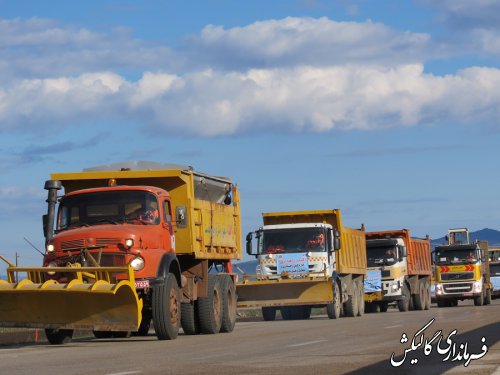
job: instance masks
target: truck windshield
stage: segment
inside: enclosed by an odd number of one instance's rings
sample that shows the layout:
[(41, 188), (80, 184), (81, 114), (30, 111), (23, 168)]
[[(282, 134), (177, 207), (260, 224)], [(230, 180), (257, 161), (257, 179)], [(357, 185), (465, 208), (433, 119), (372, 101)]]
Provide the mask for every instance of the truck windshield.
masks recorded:
[(87, 226), (101, 224), (110, 224), (128, 223), (140, 225), (144, 225), (159, 224), (158, 203), (156, 196), (152, 193), (144, 191), (107, 191), (103, 192), (88, 193), (70, 196), (62, 199), (59, 206), (59, 211), (58, 230), (64, 230), (72, 227)]
[(379, 246), (375, 247), (367, 247), (367, 267), (373, 267), (387, 265), (394, 265), (398, 259), (397, 254), (397, 246)]
[(301, 228), (279, 229), (265, 230), (262, 234), (259, 240), (260, 254), (266, 254), (289, 253), (318, 252), (323, 252), (327, 251), (326, 246), (326, 238), (324, 228), (310, 227), (312, 228)]
[(439, 265), (462, 264), (470, 264), (477, 263), (478, 259), (475, 251), (470, 249), (452, 249), (444, 251), (443, 250), (439, 251), (436, 251), (436, 264)]

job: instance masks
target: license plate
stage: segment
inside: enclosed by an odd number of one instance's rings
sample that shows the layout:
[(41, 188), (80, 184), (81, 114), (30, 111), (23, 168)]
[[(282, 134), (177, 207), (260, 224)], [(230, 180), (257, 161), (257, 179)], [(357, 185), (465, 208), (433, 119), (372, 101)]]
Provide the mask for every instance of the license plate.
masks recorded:
[(473, 293), (471, 292), (466, 292), (468, 293), (463, 293), (464, 296), (473, 296)]
[(149, 288), (149, 280), (138, 280), (140, 281), (135, 281), (135, 285), (136, 289), (140, 289)]

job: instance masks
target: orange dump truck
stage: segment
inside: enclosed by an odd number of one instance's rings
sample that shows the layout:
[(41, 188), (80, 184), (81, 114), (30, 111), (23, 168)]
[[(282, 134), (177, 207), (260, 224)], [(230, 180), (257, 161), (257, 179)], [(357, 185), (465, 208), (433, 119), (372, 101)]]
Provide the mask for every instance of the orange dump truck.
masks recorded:
[[(54, 173), (45, 185), (48, 195), (48, 213), (44, 217), (44, 233), (47, 240), (43, 268), (17, 268), (11, 265), (8, 269), (9, 281), (0, 282), (0, 326), (43, 327), (50, 342), (58, 345), (70, 339), (74, 329), (89, 329), (94, 331), (96, 337), (120, 337), (133, 330), (146, 336), (152, 322), (158, 339), (175, 339), (182, 324), (185, 334), (229, 332), (233, 330), (236, 318), (236, 294), (231, 260), (241, 258), (241, 240), (239, 196), (237, 188), (228, 178), (212, 176), (195, 171), (191, 167), (147, 162), (131, 162), (93, 168), (74, 173)], [(24, 271), (28, 278), (17, 282), (15, 274)], [(57, 195), (64, 187), (64, 196)]]
[(432, 266), (429, 236), (424, 239), (418, 239), (410, 237), (410, 231), (406, 229), (366, 233), (366, 242), (368, 273), (365, 283), (365, 299), (367, 312), (379, 311), (386, 312), (390, 303), (395, 303), (402, 312), (407, 311), (412, 308), (417, 310), (430, 309), (431, 297), (430, 291), (431, 287)]

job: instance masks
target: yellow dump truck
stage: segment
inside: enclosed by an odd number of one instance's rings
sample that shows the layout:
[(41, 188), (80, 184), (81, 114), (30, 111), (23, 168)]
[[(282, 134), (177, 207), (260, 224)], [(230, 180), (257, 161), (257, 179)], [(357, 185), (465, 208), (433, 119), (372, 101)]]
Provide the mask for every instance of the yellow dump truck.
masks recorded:
[[(74, 173), (54, 173), (44, 186), (48, 191), (48, 210), (43, 221), (47, 247), (42, 268), (8, 267), (8, 281), (0, 282), (0, 326), (43, 327), (50, 343), (59, 344), (69, 340), (74, 329), (92, 329), (97, 337), (118, 337), (134, 330), (143, 335), (148, 333), (152, 321), (158, 339), (176, 339), (181, 324), (185, 334), (229, 332), (233, 330), (236, 318), (236, 293), (231, 261), (241, 258), (241, 234), (239, 192), (229, 178), (211, 176), (195, 171), (191, 167), (147, 162), (131, 162), (93, 168)], [(26, 279), (16, 280), (16, 273), (25, 273)], [(58, 192), (62, 187), (65, 194), (59, 197)]]
[[(274, 320), (279, 309), (283, 319), (308, 319), (313, 307), (326, 307), (329, 318), (335, 319), (342, 315), (354, 317), (364, 315), (364, 293), (363, 282), (367, 271), (365, 237), (364, 228), (359, 230), (343, 227), (340, 209), (329, 210), (263, 213), (263, 226), (247, 235), (247, 254), (256, 256), (258, 263), (255, 275), (243, 275), (243, 280), (237, 283), (238, 307), (243, 308), (261, 307), (264, 320)], [(251, 244), (256, 239), (256, 248)]]
[(438, 307), (448, 307), (457, 306), (459, 300), (473, 299), (476, 306), (486, 305), (490, 303), (493, 286), (490, 280), (490, 274), (488, 250), (488, 241), (476, 241), (471, 243), (468, 228), (458, 228), (448, 230), (448, 244), (438, 246), (434, 249), (436, 268), (436, 273), (435, 296)]

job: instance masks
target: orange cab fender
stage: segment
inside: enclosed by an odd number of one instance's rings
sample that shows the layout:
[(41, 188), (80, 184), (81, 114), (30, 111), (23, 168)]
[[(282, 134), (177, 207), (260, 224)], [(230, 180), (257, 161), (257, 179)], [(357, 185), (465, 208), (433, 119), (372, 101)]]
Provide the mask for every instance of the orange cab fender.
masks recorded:
[(175, 254), (171, 253), (165, 253), (160, 260), (157, 272), (157, 277), (155, 281), (159, 283), (163, 282), (168, 274), (171, 273), (175, 275), (179, 288), (181, 285), (181, 272), (180, 265), (178, 259)]

